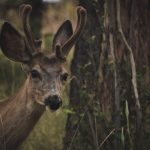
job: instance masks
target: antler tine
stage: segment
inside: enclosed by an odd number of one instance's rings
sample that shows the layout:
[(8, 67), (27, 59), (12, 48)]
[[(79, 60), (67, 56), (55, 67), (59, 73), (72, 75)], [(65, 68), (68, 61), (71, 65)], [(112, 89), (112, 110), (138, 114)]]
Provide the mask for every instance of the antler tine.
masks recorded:
[(25, 38), (27, 46), (29, 49), (32, 56), (37, 54), (38, 53), (36, 48), (35, 43), (31, 30), (29, 23), (29, 16), (31, 12), (32, 8), (31, 5), (26, 4), (28, 5), (26, 5), (24, 4), (20, 6), (19, 11), (23, 21), (23, 26), (26, 38)]
[(20, 5), (19, 9), (19, 13), (20, 17), (24, 16), (22, 15), (23, 9), (25, 5), (26, 4), (21, 4), (23, 5)]
[(77, 14), (78, 18), (76, 28), (74, 33), (69, 39), (63, 46), (62, 48), (62, 52), (66, 55), (67, 55), (70, 49), (76, 41), (80, 36), (82, 31), (83, 30), (86, 23), (87, 18), (87, 14), (86, 9), (82, 8), (84, 7), (78, 6), (77, 10)]

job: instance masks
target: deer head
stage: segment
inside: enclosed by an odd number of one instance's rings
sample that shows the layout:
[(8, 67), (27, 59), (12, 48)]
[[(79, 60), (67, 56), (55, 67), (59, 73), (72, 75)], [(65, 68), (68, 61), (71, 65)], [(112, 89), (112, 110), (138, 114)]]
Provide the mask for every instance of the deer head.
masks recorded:
[(66, 58), (70, 50), (80, 36), (84, 28), (86, 22), (86, 18), (87, 14), (85, 9), (82, 7), (77, 7), (77, 14), (78, 18), (76, 28), (73, 34), (72, 23), (68, 20), (63, 23), (59, 28), (57, 32), (54, 37), (53, 42), (52, 49), (53, 53), (49, 56), (45, 55), (41, 49), (41, 40), (34, 40), (29, 23), (29, 17), (32, 9), (33, 8), (29, 5), (22, 4), (19, 9), (19, 12), (22, 19), (24, 32), (24, 36), (19, 33), (9, 22), (5, 22), (2, 27), (0, 37), (0, 43), (3, 54), (10, 59), (14, 61), (22, 63), (24, 69), (27, 75), (30, 80), (30, 84), (32, 91), (32, 99), (37, 103), (41, 105), (48, 106), (50, 109), (55, 110), (59, 108), (62, 104), (62, 100), (60, 94), (61, 89), (63, 84), (67, 79), (68, 74), (63, 66), (66, 61)]

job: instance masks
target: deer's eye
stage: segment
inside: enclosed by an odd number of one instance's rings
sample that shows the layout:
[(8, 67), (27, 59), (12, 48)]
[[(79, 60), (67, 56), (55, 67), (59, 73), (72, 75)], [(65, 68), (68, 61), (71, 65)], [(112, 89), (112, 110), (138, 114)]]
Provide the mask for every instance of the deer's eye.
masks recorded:
[(61, 75), (61, 81), (66, 81), (68, 76), (68, 73), (65, 73)]
[(32, 78), (41, 78), (40, 74), (37, 70), (33, 69), (35, 70), (31, 70), (31, 74)]

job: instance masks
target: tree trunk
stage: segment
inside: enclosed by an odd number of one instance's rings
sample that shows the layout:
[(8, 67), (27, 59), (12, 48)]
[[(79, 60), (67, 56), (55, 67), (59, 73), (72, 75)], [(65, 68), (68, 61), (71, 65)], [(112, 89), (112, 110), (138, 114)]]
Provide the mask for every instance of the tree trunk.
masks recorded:
[(75, 47), (74, 58), (72, 62), (71, 71), (74, 77), (71, 83), (70, 96), (70, 107), (76, 113), (68, 116), (66, 128), (66, 135), (64, 141), (64, 150), (71, 150), (69, 149), (78, 150), (97, 150), (101, 148), (106, 150), (116, 149), (114, 150), (129, 149), (143, 149), (147, 150), (149, 146), (149, 138), (146, 138), (150, 131), (147, 126), (148, 114), (150, 108), (148, 107), (150, 96), (150, 68), (149, 70), (150, 62), (149, 58), (150, 56), (150, 47), (149, 43), (150, 37), (150, 13), (149, 11), (150, 1), (148, 0), (143, 1), (139, 0), (105, 0), (104, 2), (100, 0), (96, 1), (86, 0), (88, 1), (80, 0), (79, 4), (86, 8), (88, 13), (88, 20), (83, 34)]
[[(96, 104), (99, 103), (99, 85), (97, 84), (99, 81), (98, 75), (99, 63), (99, 59), (101, 48), (100, 43), (101, 45), (101, 27), (99, 17), (96, 11), (95, 6), (101, 9), (96, 8), (101, 11), (98, 12), (101, 13), (103, 8), (95, 5), (96, 3), (90, 0), (80, 0), (79, 5), (83, 6), (87, 11), (88, 15), (87, 22), (84, 32), (78, 41), (75, 47), (74, 59), (72, 60), (71, 71), (74, 78), (71, 82), (70, 97), (70, 108), (77, 113), (73, 115), (68, 115), (68, 118), (66, 128), (66, 136), (64, 140), (64, 150), (71, 149), (76, 150), (80, 150), (87, 149), (85, 150), (93, 149), (97, 148), (98, 143), (95, 131), (97, 130), (95, 125), (95, 114), (99, 108)], [(95, 111), (93, 108), (95, 105)]]

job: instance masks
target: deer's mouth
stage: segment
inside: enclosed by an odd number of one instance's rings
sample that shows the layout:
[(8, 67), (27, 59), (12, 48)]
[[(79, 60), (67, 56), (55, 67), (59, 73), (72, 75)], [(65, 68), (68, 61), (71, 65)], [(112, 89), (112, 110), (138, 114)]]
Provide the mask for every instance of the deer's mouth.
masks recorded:
[(56, 95), (52, 95), (54, 96), (50, 96), (45, 99), (45, 105), (49, 107), (51, 110), (55, 111), (56, 110), (62, 106), (62, 101), (60, 97)]

